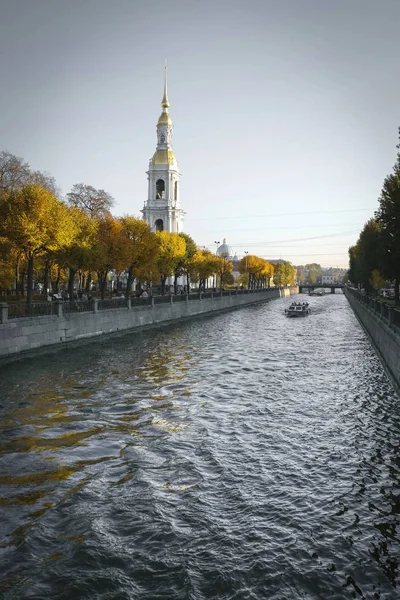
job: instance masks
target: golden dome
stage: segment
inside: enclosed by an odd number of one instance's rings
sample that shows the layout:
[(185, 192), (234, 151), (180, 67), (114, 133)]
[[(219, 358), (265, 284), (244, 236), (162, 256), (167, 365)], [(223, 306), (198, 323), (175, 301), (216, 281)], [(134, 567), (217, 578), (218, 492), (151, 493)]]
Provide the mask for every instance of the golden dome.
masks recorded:
[(177, 167), (177, 161), (174, 152), (171, 150), (162, 149), (158, 149), (153, 156), (152, 161), (152, 165), (171, 165)]
[(170, 115), (169, 116), (168, 112), (163, 112), (160, 116), (158, 120), (158, 124), (167, 125), (172, 125), (172, 121)]

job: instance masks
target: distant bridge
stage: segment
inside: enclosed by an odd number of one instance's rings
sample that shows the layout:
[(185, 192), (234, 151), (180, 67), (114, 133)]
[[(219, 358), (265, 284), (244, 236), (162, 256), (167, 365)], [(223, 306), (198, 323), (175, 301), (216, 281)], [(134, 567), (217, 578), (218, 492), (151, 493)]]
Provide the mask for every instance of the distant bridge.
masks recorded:
[(330, 291), (333, 295), (335, 293), (336, 289), (342, 289), (346, 286), (345, 285), (340, 283), (334, 284), (306, 284), (302, 283), (304, 284), (299, 284), (299, 293), (303, 293), (304, 290), (311, 291), (315, 289), (330, 289)]

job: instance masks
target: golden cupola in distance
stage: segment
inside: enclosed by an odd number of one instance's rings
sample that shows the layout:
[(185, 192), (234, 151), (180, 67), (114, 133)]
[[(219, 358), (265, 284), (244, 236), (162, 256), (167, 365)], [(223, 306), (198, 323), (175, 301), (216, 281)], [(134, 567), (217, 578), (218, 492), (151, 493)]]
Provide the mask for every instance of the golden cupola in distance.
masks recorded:
[(148, 174), (148, 198), (142, 211), (143, 217), (149, 224), (153, 231), (166, 231), (178, 233), (183, 230), (184, 213), (180, 204), (180, 174), (177, 161), (172, 146), (173, 124), (168, 111), (169, 105), (167, 90), (167, 67), (165, 67), (164, 86), (164, 92), (161, 104), (162, 111), (157, 123), (157, 145), (155, 153), (149, 161)]
[(172, 146), (173, 123), (168, 111), (169, 105), (167, 90), (167, 69), (165, 66), (164, 92), (161, 104), (162, 112), (157, 123), (157, 138), (158, 142), (156, 151), (152, 158), (152, 164), (157, 165), (161, 165), (168, 164), (177, 167), (178, 165)]

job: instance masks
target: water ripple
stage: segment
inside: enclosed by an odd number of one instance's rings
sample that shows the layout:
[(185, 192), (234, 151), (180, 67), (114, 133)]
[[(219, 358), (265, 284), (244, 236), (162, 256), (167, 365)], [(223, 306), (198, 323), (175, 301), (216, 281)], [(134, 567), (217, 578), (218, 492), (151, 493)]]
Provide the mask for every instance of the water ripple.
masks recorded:
[(343, 295), (314, 298), (315, 310), (307, 319), (289, 320), (282, 315), (289, 298), (151, 332), (134, 334), (9, 365), (1, 369), (0, 455), (1, 565), (0, 595), (4, 600), (37, 599), (159, 600), (164, 599), (274, 600), (363, 598), (387, 600), (398, 598), (400, 546), (398, 529), (400, 510), (400, 434), (399, 400)]

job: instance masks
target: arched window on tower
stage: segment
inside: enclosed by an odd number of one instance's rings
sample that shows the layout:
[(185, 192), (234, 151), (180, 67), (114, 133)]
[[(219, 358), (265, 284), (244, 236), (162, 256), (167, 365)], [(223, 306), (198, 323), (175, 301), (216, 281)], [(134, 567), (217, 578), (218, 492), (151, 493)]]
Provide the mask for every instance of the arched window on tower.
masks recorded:
[(175, 181), (174, 186), (174, 200), (177, 201), (178, 199), (178, 183), (179, 182)]
[(156, 181), (156, 199), (160, 199), (164, 198), (165, 187), (165, 183), (164, 180), (160, 179)]
[(165, 143), (165, 136), (163, 133), (160, 137), (160, 143), (163, 143), (161, 144)]
[(155, 222), (155, 227), (156, 231), (163, 231), (164, 229), (163, 220), (161, 219), (157, 219)]

